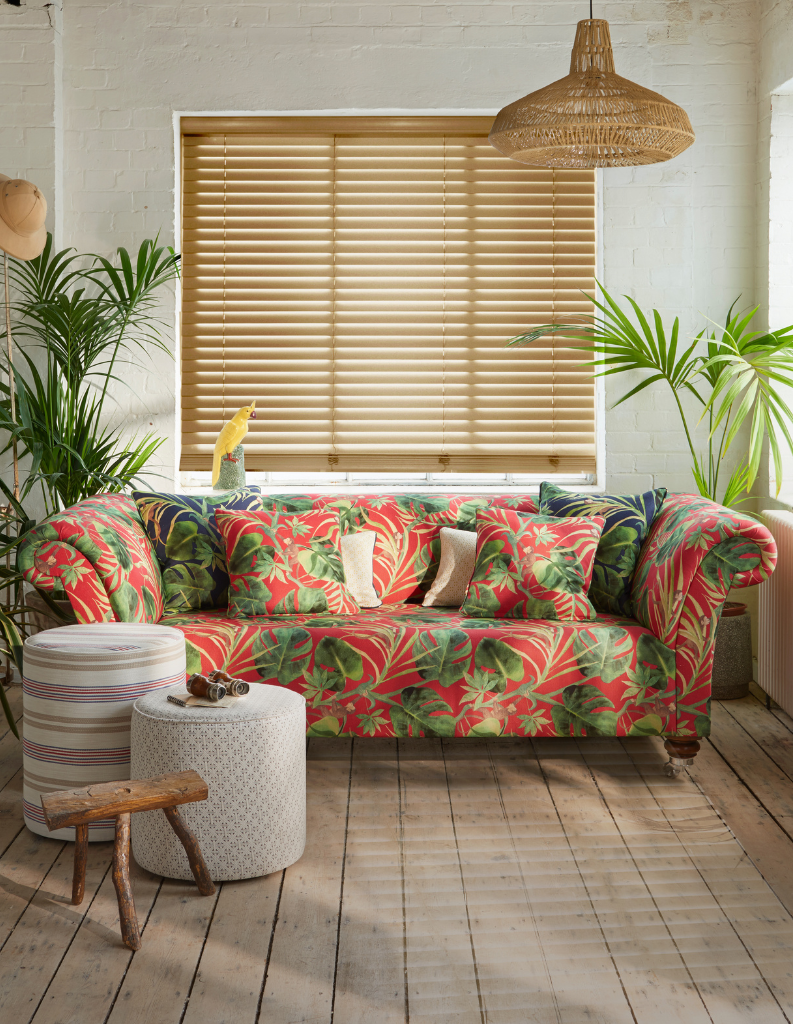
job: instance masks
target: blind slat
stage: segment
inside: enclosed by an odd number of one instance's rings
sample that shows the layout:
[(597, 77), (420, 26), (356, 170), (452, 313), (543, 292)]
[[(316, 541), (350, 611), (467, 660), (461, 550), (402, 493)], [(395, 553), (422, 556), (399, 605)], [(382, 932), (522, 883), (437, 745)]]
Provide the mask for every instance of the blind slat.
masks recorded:
[(592, 312), (582, 291), (593, 292), (595, 257), (595, 193), (593, 172), (525, 168), (500, 156), (487, 143), (488, 124), (482, 118), (183, 119), (182, 469), (209, 469), (216, 435), (239, 406), (257, 398), (257, 415), (246, 440), (246, 467), (255, 470), (522, 472), (591, 471), (595, 468), (594, 387), (578, 352), (565, 349), (561, 338), (544, 339), (528, 349), (505, 349), (506, 339), (537, 324)]

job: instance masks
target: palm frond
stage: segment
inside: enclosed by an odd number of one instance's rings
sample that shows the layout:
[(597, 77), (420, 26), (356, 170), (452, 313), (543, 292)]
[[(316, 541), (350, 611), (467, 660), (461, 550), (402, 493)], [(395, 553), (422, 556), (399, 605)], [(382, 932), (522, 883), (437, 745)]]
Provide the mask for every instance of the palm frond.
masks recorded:
[[(793, 387), (793, 325), (769, 332), (751, 330), (757, 307), (736, 312), (738, 299), (731, 304), (723, 325), (709, 332), (701, 331), (679, 355), (679, 322), (676, 318), (669, 333), (657, 309), (648, 318), (633, 298), (625, 296), (630, 309), (626, 311), (601, 285), (602, 302), (586, 294), (596, 312), (590, 316), (568, 322), (540, 325), (506, 343), (517, 346), (531, 344), (546, 336), (561, 336), (570, 347), (586, 352), (593, 377), (605, 377), (629, 371), (642, 373), (642, 379), (614, 401), (613, 408), (658, 383), (665, 382), (673, 394), (691, 453), (693, 478), (700, 492), (717, 501), (720, 464), (749, 424), (746, 456), (730, 478), (723, 498), (730, 505), (744, 501), (758, 474), (766, 437), (773, 462), (778, 494), (781, 483), (781, 443), (793, 452), (790, 426), (793, 416), (784, 397), (784, 389)], [(699, 423), (708, 418), (707, 460), (695, 448), (680, 397), (685, 390), (703, 407)]]

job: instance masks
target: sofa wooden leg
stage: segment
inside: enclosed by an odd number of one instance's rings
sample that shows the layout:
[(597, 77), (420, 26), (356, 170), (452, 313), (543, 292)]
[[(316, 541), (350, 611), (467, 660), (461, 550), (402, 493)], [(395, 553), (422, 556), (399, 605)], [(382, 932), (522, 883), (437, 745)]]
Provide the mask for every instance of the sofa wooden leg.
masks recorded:
[(664, 746), (670, 757), (665, 767), (666, 775), (673, 777), (678, 775), (692, 764), (695, 756), (700, 749), (700, 743), (696, 738), (671, 736), (666, 738)]

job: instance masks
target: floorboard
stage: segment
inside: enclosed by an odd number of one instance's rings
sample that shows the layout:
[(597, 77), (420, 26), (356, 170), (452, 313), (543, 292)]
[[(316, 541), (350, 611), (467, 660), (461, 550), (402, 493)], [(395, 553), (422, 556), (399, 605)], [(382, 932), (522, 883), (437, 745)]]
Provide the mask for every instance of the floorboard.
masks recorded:
[(260, 1021), (270, 1024), (330, 1024), (333, 1001), (340, 905), (344, 864), (347, 812), (350, 787), (350, 743), (341, 742), (346, 751), (346, 758), (325, 757), (310, 760), (308, 766), (308, 807), (306, 851), (302, 859), (285, 874), (261, 1004)]
[[(110, 870), (108, 871), (86, 913), (33, 1018), (34, 1024), (104, 1024), (126, 974), (133, 955), (119, 940), (118, 904)], [(145, 924), (162, 881), (132, 863), (131, 880), (139, 923)], [(112, 844), (97, 844), (97, 848), (105, 847), (108, 864), (112, 855)]]
[(721, 709), (732, 717), (763, 750), (771, 760), (789, 779), (793, 781), (793, 720), (788, 724), (769, 712), (753, 694), (743, 699), (721, 702)]
[[(91, 844), (88, 854), (84, 902), (78, 907), (71, 906), (73, 855), (71, 844), (60, 843), (60, 851), (27, 902), (0, 954), (0, 1021), (30, 1020), (38, 1007), (52, 978), (56, 973), (107, 871), (109, 862), (106, 844)], [(37, 879), (46, 856), (39, 860), (36, 870), (27, 876), (32, 882)], [(43, 840), (50, 850), (56, 845), (50, 841)], [(26, 899), (28, 893), (22, 893), (19, 900)], [(16, 884), (21, 887), (22, 881), (18, 878)]]
[(166, 879), (160, 887), (142, 934), (142, 948), (132, 957), (107, 1019), (110, 1024), (179, 1024), (194, 981), (197, 966), (218, 896), (200, 897), (193, 882)]
[[(116, 899), (109, 871), (111, 844), (91, 844), (86, 898), (79, 908), (69, 904), (73, 847), (29, 832), (22, 824), (20, 746), (9, 730), (0, 730), (0, 1020), (5, 1024), (464, 1024), (793, 1024), (793, 721), (755, 690), (745, 700), (713, 703), (713, 730), (687, 776), (666, 778), (662, 742), (655, 738), (556, 740), (310, 740), (308, 744), (308, 844), (303, 859), (283, 873), (219, 885), (216, 897), (200, 898), (192, 884), (157, 878), (135, 867), (133, 884), (144, 944), (134, 955), (120, 943)], [(19, 687), (8, 692), (17, 715), (21, 704)]]
[(270, 944), (284, 877), (283, 871), (259, 878), (223, 883), (201, 958), (183, 1024), (205, 1024), (210, 1021), (219, 1024), (254, 1024), (261, 1000)]
[(366, 1024), (376, 1018), (378, 1024), (405, 1024), (408, 1018), (405, 967), (401, 800), (399, 759), (396, 740), (373, 740), (370, 744), (356, 743), (352, 760), (343, 903), (339, 935), (338, 965), (334, 1004), (334, 1019), (351, 1024)]

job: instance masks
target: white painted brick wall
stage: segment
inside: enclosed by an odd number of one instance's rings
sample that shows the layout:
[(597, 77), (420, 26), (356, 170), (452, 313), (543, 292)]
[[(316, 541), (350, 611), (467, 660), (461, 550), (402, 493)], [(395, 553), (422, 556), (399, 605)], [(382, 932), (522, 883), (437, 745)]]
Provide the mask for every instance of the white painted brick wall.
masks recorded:
[[(581, 2), (413, 2), (409, 3), (233, 2), (209, 5), (193, 0), (68, 0), (63, 23), (63, 130), (64, 239), (82, 250), (110, 252), (119, 244), (130, 246), (159, 231), (165, 241), (173, 241), (174, 171), (173, 111), (238, 112), (298, 109), (497, 109), (505, 103), (567, 73), (576, 20), (587, 14)], [(604, 204), (602, 278), (607, 288), (659, 308), (668, 324), (679, 314), (683, 338), (700, 330), (707, 315), (719, 321), (736, 295), (765, 302), (767, 285), (758, 265), (757, 225), (764, 194), (758, 156), (758, 70), (761, 45), (772, 48), (779, 67), (790, 59), (776, 38), (792, 4), (747, 0), (718, 4), (701, 0), (622, 1), (596, 4), (596, 15), (609, 19), (618, 72), (668, 96), (686, 107), (699, 138), (694, 147), (668, 165), (603, 171)], [(14, 169), (36, 169), (45, 188), (53, 176), (51, 121), (43, 72), (54, 42), (42, 0), (30, 0), (27, 9), (0, 8), (0, 41), (3, 75), (24, 68), (13, 84), (13, 103), (30, 106), (3, 109), (0, 139)], [(608, 486), (625, 489), (662, 484), (678, 490), (693, 486), (673, 404), (658, 387), (606, 414)], [(119, 395), (120, 415), (173, 437), (176, 429), (175, 367), (159, 357), (149, 370), (129, 375), (134, 390)], [(629, 385), (610, 380), (607, 406)], [(163, 464), (172, 475), (177, 453), (170, 444)]]
[(19, 9), (5, 4), (0, 5), (0, 171), (10, 177), (22, 177), (34, 181), (44, 192), (49, 201), (48, 228), (53, 229), (55, 222), (52, 200), (55, 180), (54, 149), (54, 66), (55, 62), (53, 25), (42, 0), (36, 0)]

